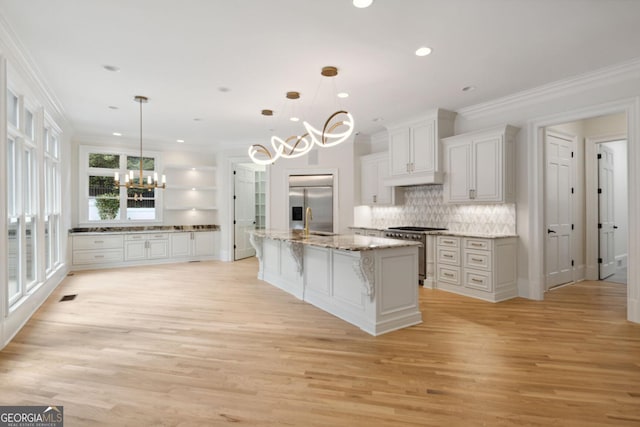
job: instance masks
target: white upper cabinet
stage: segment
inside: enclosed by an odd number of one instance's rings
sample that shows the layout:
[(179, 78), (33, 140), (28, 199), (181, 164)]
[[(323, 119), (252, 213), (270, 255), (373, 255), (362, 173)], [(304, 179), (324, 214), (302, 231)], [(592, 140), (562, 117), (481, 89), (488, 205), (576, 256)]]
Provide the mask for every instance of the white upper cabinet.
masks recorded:
[(459, 135), (443, 139), (443, 144), (445, 155), (444, 163), (445, 167), (444, 198), (446, 203), (502, 203), (515, 201), (515, 175), (514, 171), (515, 153), (515, 137), (519, 129), (512, 126), (507, 125), (487, 130)]
[(402, 202), (400, 199), (402, 190), (385, 185), (384, 180), (389, 176), (389, 161), (387, 153), (374, 153), (376, 154), (365, 155), (360, 158), (361, 166), (361, 204), (374, 206), (391, 205)]
[(437, 109), (421, 118), (388, 127), (389, 137), (389, 162), (390, 172), (389, 177), (384, 180), (386, 185), (397, 186), (443, 183), (442, 157), (439, 139), (452, 135), (454, 123), (455, 113), (440, 109)]

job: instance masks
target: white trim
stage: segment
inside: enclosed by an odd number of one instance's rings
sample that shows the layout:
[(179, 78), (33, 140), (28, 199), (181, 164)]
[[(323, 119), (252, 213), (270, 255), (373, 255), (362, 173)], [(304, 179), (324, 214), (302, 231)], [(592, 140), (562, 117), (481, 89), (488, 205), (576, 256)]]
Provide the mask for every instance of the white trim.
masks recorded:
[[(528, 166), (530, 177), (528, 199), (530, 214), (529, 226), (531, 247), (528, 255), (529, 269), (528, 293), (530, 298), (543, 300), (544, 290), (544, 266), (542, 261), (544, 257), (544, 203), (538, 203), (543, 199), (544, 193), (543, 170), (544, 172), (543, 155), (544, 128), (551, 126), (583, 119), (623, 112), (627, 115), (628, 166), (640, 164), (640, 97), (636, 97), (542, 117), (530, 120), (527, 125), (529, 162)], [(627, 320), (640, 323), (640, 266), (634, 261), (640, 259), (640, 174), (635, 167), (629, 167), (629, 215), (629, 238), (628, 253), (629, 259), (627, 295)]]
[(640, 57), (636, 59), (554, 82), (519, 92), (487, 102), (463, 108), (456, 112), (466, 120), (474, 120), (479, 118), (525, 107), (529, 105), (537, 104), (554, 99), (562, 98), (585, 90), (608, 85), (613, 83), (630, 79), (637, 79), (640, 72)]

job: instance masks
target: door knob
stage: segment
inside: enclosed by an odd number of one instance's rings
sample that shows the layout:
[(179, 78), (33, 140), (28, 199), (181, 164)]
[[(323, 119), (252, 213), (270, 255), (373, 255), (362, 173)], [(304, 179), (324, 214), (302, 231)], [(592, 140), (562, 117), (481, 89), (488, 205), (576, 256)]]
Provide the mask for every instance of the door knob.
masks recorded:
[(614, 229), (618, 229), (618, 226), (614, 225), (613, 227)]
[(557, 232), (550, 229), (548, 229), (547, 232), (548, 234), (553, 233), (555, 234)]

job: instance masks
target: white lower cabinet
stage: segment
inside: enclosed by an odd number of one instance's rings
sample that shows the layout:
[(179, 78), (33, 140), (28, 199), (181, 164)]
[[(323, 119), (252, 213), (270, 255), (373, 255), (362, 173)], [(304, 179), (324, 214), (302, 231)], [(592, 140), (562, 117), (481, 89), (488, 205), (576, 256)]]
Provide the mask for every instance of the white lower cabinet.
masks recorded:
[(115, 235), (93, 236), (73, 236), (72, 247), (72, 261), (73, 265), (89, 266), (93, 264), (105, 264), (120, 263), (124, 261), (123, 240), (123, 235)]
[(437, 265), (436, 286), (441, 289), (489, 301), (496, 302), (512, 298), (517, 296), (517, 284), (516, 261), (517, 241), (516, 237), (500, 238), (484, 238), (449, 236), (437, 236), (436, 249), (436, 259)]
[(158, 233), (150, 234), (143, 233), (137, 234), (125, 235), (125, 261), (131, 261), (151, 259), (160, 259), (169, 257), (169, 242), (168, 233)]
[(213, 256), (215, 249), (215, 237), (214, 232), (177, 232), (171, 234), (171, 257), (179, 258), (182, 257), (198, 257)]
[(175, 262), (183, 262), (189, 260), (213, 259), (215, 255), (215, 231), (199, 231), (195, 232), (160, 232), (119, 233), (80, 235), (72, 235), (71, 241), (72, 253), (72, 270), (92, 269), (160, 263)]

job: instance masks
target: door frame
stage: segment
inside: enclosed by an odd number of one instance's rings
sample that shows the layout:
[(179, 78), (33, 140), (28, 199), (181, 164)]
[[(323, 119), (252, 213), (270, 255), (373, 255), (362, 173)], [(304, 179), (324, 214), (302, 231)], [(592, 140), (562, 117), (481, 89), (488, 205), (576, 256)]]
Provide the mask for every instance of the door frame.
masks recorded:
[[(598, 228), (598, 202), (597, 191), (598, 185), (597, 144), (617, 141), (622, 140), (627, 140), (627, 134), (613, 134), (586, 138), (585, 143), (585, 197), (586, 217), (585, 221), (586, 231), (585, 249), (586, 261), (586, 274), (585, 276), (587, 280), (599, 280), (599, 267), (597, 260), (599, 255)], [(627, 159), (630, 157), (627, 151)]]
[[(544, 196), (544, 129), (549, 126), (605, 115), (624, 112), (627, 117), (627, 165), (640, 165), (640, 97), (635, 97), (533, 119), (527, 123), (527, 147), (529, 179), (527, 185), (528, 192), (529, 230), (530, 250), (528, 254), (528, 284), (527, 289), (530, 298), (544, 300), (544, 275), (545, 271), (544, 260), (544, 203), (538, 203)], [(628, 168), (628, 205), (629, 231), (628, 254), (629, 260), (627, 294), (627, 320), (640, 324), (640, 267), (633, 261), (640, 260), (640, 239), (636, 238), (640, 232), (640, 172), (633, 168)]]

